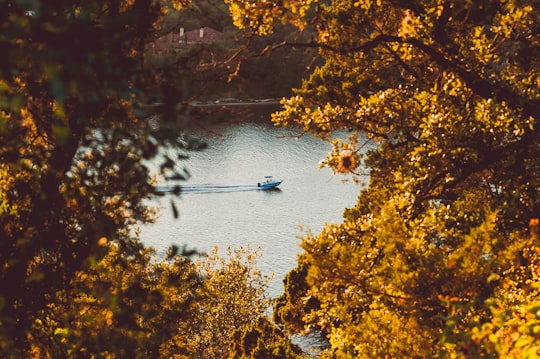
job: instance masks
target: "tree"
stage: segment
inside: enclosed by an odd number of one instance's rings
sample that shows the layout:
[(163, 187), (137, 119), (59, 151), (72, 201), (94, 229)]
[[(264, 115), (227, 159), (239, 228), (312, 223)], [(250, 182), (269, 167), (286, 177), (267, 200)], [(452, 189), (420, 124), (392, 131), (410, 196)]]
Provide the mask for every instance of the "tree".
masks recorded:
[[(310, 42), (283, 41), (280, 46), (316, 48), (324, 61), (273, 117), (275, 123), (298, 127), (327, 139), (333, 130), (346, 129), (354, 132), (348, 141), (337, 140), (325, 163), (339, 173), (354, 173), (363, 168), (370, 170), (369, 186), (361, 191), (356, 206), (345, 211), (342, 224), (328, 224), (318, 236), (306, 235), (302, 244), (305, 251), (294, 274), (307, 273), (288, 287), (277, 308), (277, 317), (324, 331), (331, 345), (328, 356), (339, 358), (360, 357), (468, 357), (520, 353), (520, 344), (535, 352), (538, 340), (522, 330), (536, 320), (523, 314), (524, 321), (508, 319), (513, 307), (517, 313), (528, 313), (538, 302), (536, 264), (527, 253), (537, 238), (529, 232), (529, 223), (537, 229), (540, 204), (539, 151), (540, 79), (537, 1), (324, 1), (285, 1), (279, 4), (229, 0), (235, 24), (259, 34), (270, 33), (280, 19), (304, 27), (312, 24), (319, 33)], [(496, 343), (507, 328), (518, 338), (515, 342)], [(515, 289), (526, 286), (533, 288), (514, 296)]]
[(261, 316), (257, 320), (245, 326), (234, 331), (232, 339), (232, 344), (229, 355), (230, 359), (280, 359), (282, 358), (295, 359), (305, 358), (300, 348), (292, 344), (280, 329), (274, 324), (270, 322), (268, 318)]
[[(166, 343), (172, 341), (184, 323), (188, 322), (194, 313), (193, 303), (199, 300), (197, 290), (202, 281), (193, 262), (179, 255), (157, 263), (152, 251), (139, 244), (137, 249), (133, 245), (131, 252), (113, 244), (104, 257), (89, 268), (76, 272), (69, 285), (57, 291), (44, 309), (38, 312), (37, 318), (28, 334), (31, 347), (30, 354), (34, 357), (65, 358), (86, 357), (157, 357), (161, 355)], [(176, 345), (176, 354), (184, 353), (188, 350), (185, 346)]]
[[(28, 334), (37, 319), (36, 314), (45, 308), (56, 291), (67, 286), (78, 271), (100, 260), (106, 253), (110, 243), (123, 247), (133, 245), (123, 232), (129, 224), (147, 220), (150, 213), (142, 201), (154, 193), (149, 172), (143, 161), (158, 156), (158, 145), (162, 144), (189, 147), (187, 142), (178, 142), (178, 124), (183, 111), (175, 105), (182, 94), (161, 87), (144, 68), (144, 45), (163, 6), (156, 2), (141, 0), (137, 1), (79, 2), (57, 1), (53, 3), (17, 1), (0, 1), (0, 51), (4, 54), (0, 60), (0, 247), (0, 349), (7, 355), (17, 352), (21, 355), (28, 349)], [(147, 104), (157, 98), (165, 104), (151, 113)], [(174, 170), (174, 161), (166, 159), (161, 168), (163, 172)], [(151, 87), (155, 96), (151, 99), (144, 91)], [(182, 1), (170, 1), (177, 8), (182, 5)]]
[[(230, 334), (263, 316), (269, 305), (266, 295), (267, 280), (255, 267), (256, 251), (231, 250), (227, 259), (219, 258), (214, 252), (195, 262), (193, 252), (173, 247), (165, 260), (157, 262), (152, 250), (144, 247), (133, 232), (134, 225), (151, 221), (155, 215), (145, 200), (160, 193), (154, 187), (155, 180), (164, 177), (186, 178), (190, 174), (180, 166), (188, 151), (203, 147), (200, 141), (184, 136), (183, 131), (192, 118), (187, 99), (186, 79), (170, 75), (184, 70), (186, 63), (172, 63), (177, 67), (157, 66), (148, 59), (145, 44), (156, 36), (163, 14), (188, 5), (187, 1), (99, 1), (43, 3), (39, 1), (0, 1), (0, 50), (3, 55), (0, 62), (0, 357), (150, 357), (221, 358), (233, 351)], [(279, 339), (279, 348), (290, 349), (279, 329), (274, 327), (271, 334)], [(177, 157), (163, 154), (163, 146), (176, 150)], [(159, 167), (155, 176), (148, 167), (150, 161)], [(187, 62), (199, 55), (196, 51), (184, 57)], [(171, 199), (172, 212), (178, 213)]]
[[(265, 316), (264, 311), (271, 305), (266, 293), (270, 278), (262, 274), (256, 267), (256, 261), (260, 256), (258, 252), (251, 249), (228, 249), (226, 258), (222, 258), (217, 255), (217, 247), (212, 252), (196, 263), (197, 271), (204, 281), (197, 291), (200, 299), (193, 304), (194, 312), (190, 320), (180, 329), (178, 334), (174, 339), (174, 343), (183, 343), (189, 349), (187, 358), (226, 358), (234, 343), (231, 335), (235, 330), (240, 330)], [(176, 351), (169, 351), (161, 354), (168, 357), (174, 355)]]
[(230, 340), (232, 332), (252, 323), (262, 316), (269, 304), (265, 292), (267, 288), (268, 278), (262, 275), (254, 265), (259, 253), (249, 248), (231, 250), (226, 258), (218, 257), (215, 251), (196, 261), (176, 255), (162, 261), (156, 261), (152, 251), (139, 245), (139, 249), (130, 252), (115, 246), (99, 261), (92, 268), (77, 272), (70, 286), (58, 291), (36, 320), (30, 333), (31, 353), (34, 357), (74, 358), (83, 356), (118, 357), (224, 358), (235, 344)]

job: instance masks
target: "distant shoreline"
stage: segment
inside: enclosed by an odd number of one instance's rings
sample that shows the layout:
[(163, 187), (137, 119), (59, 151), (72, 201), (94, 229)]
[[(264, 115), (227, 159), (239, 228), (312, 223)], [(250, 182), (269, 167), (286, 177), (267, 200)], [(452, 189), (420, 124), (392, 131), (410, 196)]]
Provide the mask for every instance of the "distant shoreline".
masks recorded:
[(281, 100), (279, 99), (275, 99), (255, 100), (245, 101), (234, 99), (224, 99), (220, 100), (205, 102), (201, 102), (195, 101), (188, 103), (189, 106), (198, 107), (234, 106), (252, 106), (257, 105), (255, 106), (268, 105), (279, 105)]

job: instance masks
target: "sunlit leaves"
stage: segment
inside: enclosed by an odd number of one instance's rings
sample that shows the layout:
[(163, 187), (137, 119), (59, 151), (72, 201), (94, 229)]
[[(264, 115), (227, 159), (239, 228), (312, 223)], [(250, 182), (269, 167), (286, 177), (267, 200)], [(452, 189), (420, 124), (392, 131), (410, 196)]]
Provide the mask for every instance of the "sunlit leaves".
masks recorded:
[(247, 28), (252, 29), (253, 32), (260, 35), (271, 33), (273, 29), (275, 20), (280, 18), (279, 7), (275, 5), (272, 1), (260, 1), (242, 0), (238, 1), (227, 1), (230, 5), (230, 9), (234, 24), (240, 28)]
[[(86, 270), (78, 272), (72, 282), (71, 288), (55, 293), (55, 299), (34, 323), (32, 345), (43, 356), (53, 356), (72, 351), (115, 357), (150, 355), (157, 357), (225, 358), (236, 343), (231, 340), (231, 333), (257, 321), (269, 305), (265, 292), (269, 278), (261, 274), (254, 263), (259, 256), (257, 251), (250, 249), (229, 250), (225, 257), (218, 256), (217, 250), (194, 261), (184, 257), (174, 256), (158, 263), (152, 258), (154, 253), (141, 247), (133, 252), (126, 251), (120, 243), (102, 244), (110, 249), (106, 255)], [(279, 329), (273, 328), (273, 335), (282, 338), (284, 349), (288, 345)]]
[[(510, 244), (509, 252), (515, 255), (508, 260), (514, 260), (517, 265), (510, 267), (505, 273), (491, 275), (487, 281), (491, 283), (499, 283), (492, 297), (488, 298), (484, 303), (489, 313), (485, 319), (478, 316), (468, 318), (462, 314), (472, 311), (472, 304), (461, 301), (455, 297), (442, 299), (451, 315), (447, 318), (443, 344), (450, 355), (462, 355), (466, 353), (486, 356), (515, 358), (532, 357), (537, 356), (538, 342), (536, 337), (538, 328), (538, 259), (538, 246), (529, 238), (515, 238), (515, 243)], [(469, 331), (459, 329), (468, 320)]]
[[(310, 264), (306, 279), (311, 288), (305, 291), (303, 299), (315, 297), (320, 306), (302, 319), (326, 331), (333, 348), (344, 357), (357, 357), (367, 352), (395, 356), (431, 356), (441, 349), (425, 344), (437, 340), (439, 333), (437, 326), (443, 319), (442, 311), (448, 300), (455, 306), (452, 313), (459, 326), (475, 326), (487, 314), (486, 307), (480, 308), (506, 269), (511, 269), (514, 257), (517, 243), (509, 247), (507, 240), (496, 231), (497, 213), (490, 212), (473, 193), (452, 205), (433, 206), (421, 216), (409, 219), (410, 198), (388, 198), (384, 192), (378, 192), (370, 211), (360, 216), (349, 217), (341, 225), (327, 225), (317, 237), (307, 236), (302, 243), (306, 253), (300, 260)], [(456, 338), (445, 337), (444, 341), (456, 343)], [(476, 317), (468, 317), (473, 311), (477, 311)]]
[(377, 6), (381, 6), (381, 1), (379, 0), (375, 1), (371, 0), (362, 0), (360, 1), (355, 1), (353, 5), (356, 7), (360, 7), (362, 9), (367, 11), (368, 10), (372, 7)]
[(174, 340), (183, 341), (192, 349), (192, 356), (199, 358), (223, 358), (228, 356), (231, 334), (234, 330), (251, 323), (261, 316), (270, 303), (265, 293), (270, 278), (262, 274), (255, 265), (255, 261), (260, 255), (250, 248), (233, 250), (229, 248), (225, 257), (218, 256), (216, 247), (212, 252), (204, 256), (197, 264), (197, 271), (205, 280), (196, 292), (202, 297), (194, 306), (195, 315), (192, 322), (185, 328), (186, 332)]
[(304, 17), (314, 0), (287, 0), (278, 2), (263, 0), (264, 1), (242, 0), (226, 0), (225, 2), (229, 4), (232, 17), (234, 23), (237, 27), (250, 29), (254, 34), (261, 35), (271, 34), (276, 24), (287, 21), (302, 29), (305, 25)]
[[(538, 267), (532, 259), (528, 224), (539, 206), (538, 92), (538, 38), (539, 19), (534, 2), (409, 2), (361, 1), (353, 2), (337, 1), (321, 5), (316, 20), (320, 53), (324, 60), (291, 98), (282, 101), (283, 110), (272, 117), (277, 124), (294, 125), (323, 137), (337, 129), (358, 130), (379, 143), (361, 159), (370, 171), (370, 186), (361, 193), (356, 207), (346, 210), (344, 223), (327, 225), (318, 236), (306, 235), (302, 245), (305, 251), (294, 274), (298, 285), (287, 283), (287, 292), (278, 306), (278, 314), (294, 324), (320, 327), (329, 338), (333, 357), (403, 357), (516, 356), (535, 351), (539, 342), (530, 335), (536, 317), (522, 314), (535, 307), (537, 292), (530, 287)], [(345, 173), (358, 161), (352, 155), (361, 145), (353, 134), (349, 142), (334, 141), (332, 153), (322, 162)], [(512, 319), (513, 312), (521, 313), (518, 321)]]

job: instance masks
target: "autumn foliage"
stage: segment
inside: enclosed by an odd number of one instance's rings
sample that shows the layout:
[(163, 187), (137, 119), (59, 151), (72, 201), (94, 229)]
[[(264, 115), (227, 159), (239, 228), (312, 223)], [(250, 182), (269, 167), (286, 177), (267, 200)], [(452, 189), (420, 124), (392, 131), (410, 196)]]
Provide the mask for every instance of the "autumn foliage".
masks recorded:
[[(319, 234), (305, 234), (297, 267), (285, 279), (286, 290), (275, 306), (274, 319), (291, 332), (319, 330), (329, 342), (324, 358), (412, 358), (537, 357), (540, 353), (539, 229), (540, 207), (540, 17), (538, 1), (495, 1), (303, 0), (263, 1), (227, 0), (234, 24), (251, 34), (250, 41), (272, 33), (281, 22), (295, 26), (305, 35), (269, 42), (259, 53), (290, 49), (312, 49), (318, 56), (308, 67), (309, 75), (273, 116), (273, 122), (329, 139), (334, 130), (350, 131), (351, 137), (332, 141), (333, 149), (322, 162), (339, 174), (370, 176), (354, 207), (345, 210), (342, 223), (327, 224)], [(212, 254), (200, 263), (174, 252), (166, 262), (154, 264), (149, 250), (142, 247), (127, 229), (153, 216), (143, 201), (155, 194), (145, 160), (156, 160), (163, 145), (185, 150), (194, 147), (178, 136), (186, 122), (181, 88), (159, 80), (144, 64), (144, 45), (156, 28), (160, 14), (186, 4), (137, 1), (78, 2), (0, 1), (0, 351), (8, 356), (75, 357), (79, 355), (121, 357), (301, 357), (278, 327), (260, 315), (265, 305), (264, 280), (253, 266), (254, 253), (231, 253), (226, 260)], [(163, 176), (175, 172), (174, 160), (165, 157), (159, 167)]]
[[(539, 151), (540, 67), (538, 62), (540, 21), (537, 1), (282, 1), (279, 6), (254, 5), (247, 11), (244, 1), (233, 1), (237, 22), (257, 33), (271, 32), (275, 20), (265, 21), (277, 12), (282, 20), (317, 28), (317, 36), (305, 43), (283, 42), (283, 46), (316, 47), (323, 61), (291, 98), (282, 100), (283, 110), (273, 115), (274, 122), (327, 138), (334, 130), (352, 130), (352, 138), (334, 141), (334, 150), (324, 162), (338, 173), (369, 173), (369, 184), (361, 191), (356, 206), (345, 211), (342, 224), (328, 224), (319, 235), (305, 235), (302, 245), (304, 253), (286, 283), (287, 289), (276, 307), (276, 317), (290, 328), (315, 328), (325, 333), (331, 346), (324, 356), (333, 358), (384, 357), (532, 357), (538, 355), (537, 322), (538, 318), (537, 221), (540, 202)], [(248, 22), (239, 13), (254, 15), (260, 22)]]
[[(212, 252), (199, 260), (194, 252), (172, 249), (167, 259), (142, 246), (136, 236), (136, 226), (151, 221), (155, 213), (146, 200), (159, 194), (154, 187), (155, 176), (186, 176), (180, 163), (188, 151), (199, 148), (199, 143), (181, 135), (190, 118), (187, 113), (184, 89), (164, 80), (165, 68), (151, 68), (145, 58), (145, 46), (159, 31), (159, 20), (169, 12), (187, 5), (187, 1), (135, 1), (0, 1), (0, 209), (0, 357), (74, 358), (87, 357), (129, 358), (146, 357), (225, 358), (232, 350), (231, 333), (255, 321), (269, 306), (266, 294), (267, 279), (255, 268), (257, 253), (253, 250), (231, 250), (224, 260)], [(176, 157), (170, 158), (159, 150), (167, 146)], [(290, 347), (290, 342), (275, 340), (272, 345)], [(152, 175), (148, 163), (158, 168)]]

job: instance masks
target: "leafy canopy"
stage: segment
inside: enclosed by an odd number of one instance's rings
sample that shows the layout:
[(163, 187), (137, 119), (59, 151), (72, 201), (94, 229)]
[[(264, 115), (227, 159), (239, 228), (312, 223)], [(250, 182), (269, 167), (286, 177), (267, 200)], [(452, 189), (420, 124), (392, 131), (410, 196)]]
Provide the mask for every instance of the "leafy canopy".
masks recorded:
[(129, 253), (113, 245), (111, 249), (93, 268), (76, 273), (71, 286), (55, 293), (54, 298), (40, 314), (32, 329), (31, 352), (36, 357), (79, 357), (84, 354), (102, 357), (162, 357), (191, 358), (225, 358), (233, 351), (235, 344), (230, 333), (246, 325), (250, 325), (263, 315), (269, 304), (266, 292), (269, 278), (261, 274), (255, 265), (259, 253), (249, 248), (229, 250), (226, 258), (219, 257), (216, 250), (193, 261), (177, 255), (156, 263), (153, 251), (140, 246), (139, 250)]
[[(536, 250), (540, 203), (539, 152), (540, 82), (538, 1), (284, 1), (277, 3), (230, 0), (235, 23), (260, 34), (271, 32), (278, 18), (302, 27), (313, 26), (318, 34), (307, 42), (283, 41), (282, 46), (317, 48), (323, 61), (291, 98), (282, 100), (283, 109), (272, 117), (277, 124), (295, 126), (325, 138), (332, 132), (343, 128), (354, 132), (350, 139), (336, 142), (325, 163), (341, 173), (356, 173), (369, 169), (369, 185), (361, 191), (356, 206), (345, 211), (343, 223), (327, 225), (319, 235), (306, 235), (298, 268), (288, 277), (286, 292), (277, 304), (276, 317), (292, 329), (301, 326), (321, 329), (330, 341), (329, 358), (378, 357), (431, 357), (518, 356), (537, 351), (538, 341), (530, 335), (538, 314), (531, 312), (538, 304)], [(372, 150), (362, 152), (368, 142)]]
[[(159, 145), (174, 145), (178, 148), (188, 147), (185, 141), (178, 141), (182, 112), (176, 104), (181, 98), (180, 93), (166, 92), (144, 65), (144, 46), (164, 8), (160, 2), (139, 0), (135, 1), (32, 2), (24, 1), (0, 1), (0, 197), (0, 348), (7, 353), (27, 349), (28, 334), (37, 312), (45, 307), (56, 290), (67, 287), (77, 271), (97, 264), (112, 242), (124, 249), (133, 246), (126, 232), (129, 225), (150, 219), (152, 215), (142, 201), (154, 193), (149, 172), (143, 161), (157, 157)], [(170, 159), (161, 165), (162, 173), (175, 170)], [(148, 105), (156, 101), (165, 103), (154, 112)], [(179, 8), (183, 1), (171, 1), (172, 6)]]

